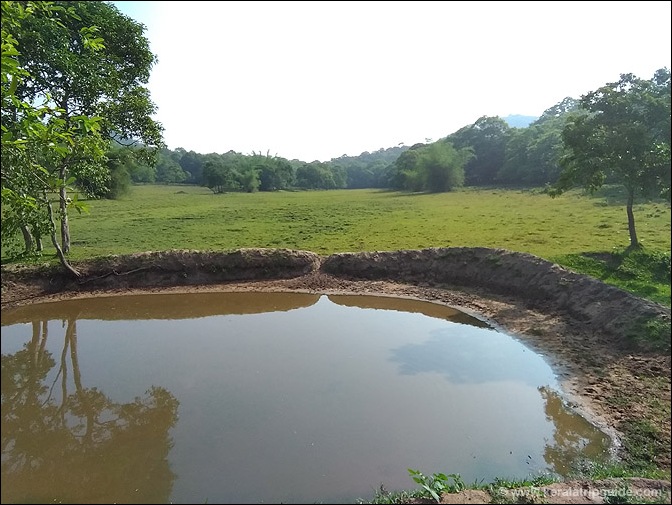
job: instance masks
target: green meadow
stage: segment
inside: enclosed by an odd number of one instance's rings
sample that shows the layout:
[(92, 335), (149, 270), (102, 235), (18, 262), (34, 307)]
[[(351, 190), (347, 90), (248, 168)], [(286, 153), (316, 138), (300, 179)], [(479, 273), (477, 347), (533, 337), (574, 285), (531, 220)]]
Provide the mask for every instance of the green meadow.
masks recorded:
[(89, 213), (71, 213), (72, 260), (104, 255), (171, 249), (222, 250), (248, 247), (302, 249), (325, 255), (336, 252), (411, 249), (434, 247), (490, 247), (530, 253), (602, 279), (663, 303), (670, 304), (669, 266), (671, 206), (666, 201), (651, 201), (636, 205), (634, 209), (638, 235), (644, 247), (642, 252), (631, 253), (625, 250), (629, 242), (625, 205), (614, 187), (592, 196), (576, 191), (552, 198), (540, 190), (480, 189), (468, 188), (448, 193), (412, 194), (380, 190), (345, 190), (214, 194), (205, 187), (148, 185), (132, 187), (129, 195), (118, 200), (88, 201)]

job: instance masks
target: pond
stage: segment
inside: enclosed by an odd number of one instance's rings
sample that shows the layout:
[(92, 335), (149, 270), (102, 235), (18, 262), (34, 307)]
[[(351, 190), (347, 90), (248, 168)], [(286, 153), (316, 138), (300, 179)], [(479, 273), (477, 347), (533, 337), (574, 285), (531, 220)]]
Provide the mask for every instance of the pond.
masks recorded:
[(487, 325), (484, 321), (443, 305), (399, 298), (278, 293), (175, 293), (87, 298), (27, 306), (2, 312), (2, 502), (127, 503), (355, 503), (357, 498), (370, 499), (382, 483), (387, 490), (415, 488), (407, 469), (460, 474), (465, 483), (490, 482), (496, 477), (522, 478), (548, 471), (564, 475), (579, 456), (598, 458), (608, 453), (610, 439), (583, 418), (565, 409), (555, 374), (544, 358), (513, 337)]

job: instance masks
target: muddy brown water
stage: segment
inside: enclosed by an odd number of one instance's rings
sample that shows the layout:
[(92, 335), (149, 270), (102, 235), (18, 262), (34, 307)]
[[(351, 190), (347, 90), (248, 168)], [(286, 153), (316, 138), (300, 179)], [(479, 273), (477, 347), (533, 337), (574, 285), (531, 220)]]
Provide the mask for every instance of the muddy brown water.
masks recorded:
[(351, 502), (372, 497), (376, 488), (403, 489), (415, 487), (406, 469), (459, 474), (466, 483), (497, 478), (523, 478), (549, 472), (566, 475), (579, 457), (608, 457), (609, 437), (565, 407), (554, 372), (542, 356), (478, 318), (440, 304), (388, 297), (269, 293), (172, 293), (88, 298), (23, 306), (2, 312), (2, 502), (126, 503), (278, 503)]

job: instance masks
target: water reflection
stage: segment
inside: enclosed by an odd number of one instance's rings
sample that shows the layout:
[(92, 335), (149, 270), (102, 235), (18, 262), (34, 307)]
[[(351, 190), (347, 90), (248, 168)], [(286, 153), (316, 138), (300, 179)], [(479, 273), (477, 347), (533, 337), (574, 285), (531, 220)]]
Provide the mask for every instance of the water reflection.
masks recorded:
[[(175, 476), (169, 467), (168, 455), (173, 444), (167, 432), (177, 421), (178, 400), (164, 388), (152, 386), (145, 394), (128, 403), (115, 403), (96, 387), (85, 387), (78, 356), (77, 319), (73, 317), (65, 321), (65, 337), (58, 363), (47, 349), (48, 329), (47, 320), (32, 322), (32, 336), (23, 349), (13, 354), (2, 354), (2, 408), (2, 489), (2, 503), (96, 503), (113, 501), (117, 503), (167, 503), (170, 497)], [(47, 375), (58, 364), (55, 380), (48, 384)]]
[(170, 293), (147, 295), (104, 296), (82, 299), (75, 299), (22, 306), (2, 312), (2, 326), (22, 322), (31, 321), (37, 311), (42, 319), (69, 319), (124, 320), (170, 319), (182, 319), (201, 318), (215, 315), (230, 314), (254, 314), (278, 311), (287, 311), (303, 307), (309, 307), (317, 302), (320, 296), (308, 294), (266, 293), (262, 294), (249, 292), (235, 293), (213, 292), (215, 293)]
[[(466, 481), (499, 477), (521, 478), (541, 469), (564, 473), (575, 457), (606, 452), (608, 439), (582, 418), (566, 410), (555, 391), (555, 376), (543, 359), (517, 341), (474, 318), (444, 306), (393, 298), (273, 293), (207, 293), (98, 298), (38, 305), (2, 313), (2, 502), (163, 503), (355, 502), (382, 482), (388, 490), (412, 487), (406, 468), (460, 473)], [(143, 396), (131, 399), (152, 384)]]
[(449, 327), (432, 330), (429, 339), (418, 343), (411, 343), (392, 349), (390, 360), (398, 364), (400, 375), (415, 375), (421, 373), (438, 373), (450, 382), (464, 384), (509, 381), (518, 381), (534, 387), (538, 386), (539, 375), (531, 373), (531, 368), (541, 370), (549, 370), (543, 360), (530, 358), (534, 354), (521, 343), (512, 341), (511, 337), (493, 330), (483, 330), (473, 331), (467, 327), (456, 333)]
[(565, 476), (575, 469), (572, 464), (579, 462), (582, 458), (597, 459), (604, 456), (609, 447), (610, 441), (606, 435), (598, 431), (584, 418), (573, 413), (567, 409), (559, 395), (554, 391), (546, 387), (538, 387), (539, 391), (544, 401), (546, 417), (554, 426), (553, 439), (546, 444), (544, 452), (544, 459), (552, 469), (559, 474)]
[(482, 328), (492, 328), (488, 323), (459, 310), (441, 304), (397, 297), (368, 296), (360, 295), (329, 295), (329, 300), (339, 305), (350, 307), (355, 307), (367, 309), (385, 310), (398, 311), (408, 313), (418, 313), (431, 317)]

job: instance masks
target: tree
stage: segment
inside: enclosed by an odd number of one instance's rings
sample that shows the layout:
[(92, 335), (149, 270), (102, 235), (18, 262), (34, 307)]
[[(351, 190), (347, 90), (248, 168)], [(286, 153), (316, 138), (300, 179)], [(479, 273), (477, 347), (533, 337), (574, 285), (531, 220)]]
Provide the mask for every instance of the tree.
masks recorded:
[[(186, 182), (192, 184), (199, 184), (203, 183), (202, 174), (204, 164), (203, 155), (190, 151), (187, 152), (182, 149), (183, 153), (178, 162), (183, 171), (190, 175)], [(178, 148), (179, 151), (182, 148)]]
[(421, 154), (421, 149), (425, 147), (425, 144), (419, 143), (412, 146), (406, 151), (400, 154), (390, 169), (389, 182), (392, 188), (397, 189), (404, 189), (412, 191), (422, 191), (422, 183), (416, 175), (417, 173), (416, 169), (418, 165)]
[(182, 183), (188, 179), (188, 174), (184, 171), (179, 163), (175, 161), (167, 149), (161, 149), (159, 152), (156, 168), (156, 182), (168, 184)]
[(245, 165), (256, 172), (259, 183), (258, 189), (261, 191), (276, 191), (290, 188), (294, 181), (294, 171), (292, 166), (287, 159), (276, 156), (264, 155), (252, 152), (252, 155), (245, 157)]
[(473, 148), (474, 157), (465, 165), (465, 181), (467, 185), (486, 185), (494, 183), (498, 174), (504, 165), (506, 146), (512, 130), (504, 120), (498, 117), (482, 116), (474, 124), (464, 127), (447, 137), (456, 149)]
[(619, 183), (625, 188), (630, 248), (636, 248), (640, 246), (636, 231), (633, 207), (636, 198), (657, 195), (670, 199), (670, 124), (671, 104), (670, 71), (666, 68), (658, 69), (651, 80), (640, 79), (632, 74), (622, 74), (619, 79), (581, 97), (580, 106), (587, 114), (577, 115), (566, 125), (562, 133), (563, 142), (570, 152), (561, 159), (562, 173), (550, 196), (555, 196), (577, 185), (593, 192), (607, 182)]
[(497, 181), (508, 184), (539, 185), (552, 184), (556, 182), (561, 171), (560, 160), (564, 153), (565, 149), (562, 139), (562, 132), (571, 112), (575, 111), (578, 107), (578, 100), (568, 97), (557, 104), (546, 110), (541, 117), (526, 128), (514, 128), (506, 145), (506, 153), (504, 165), (497, 175)]
[[(152, 183), (156, 181), (157, 175), (157, 171), (156, 164), (147, 162), (134, 155), (134, 152), (138, 149), (131, 147), (131, 148), (119, 146), (116, 142), (113, 142), (107, 155), (108, 159), (108, 167), (110, 167), (110, 175), (113, 180), (115, 179), (114, 169), (109, 160), (118, 163), (120, 172), (126, 172), (130, 179), (129, 183)], [(116, 194), (123, 194), (124, 191), (118, 192), (112, 183), (110, 190), (111, 194), (106, 195), (106, 197), (114, 199)]]
[[(152, 67), (156, 61), (143, 34), (145, 26), (122, 14), (111, 4), (103, 2), (79, 2), (44, 2), (52, 9), (34, 9), (18, 23), (12, 26), (12, 34), (19, 49), (21, 66), (26, 71), (15, 90), (16, 98), (25, 103), (44, 103), (58, 109), (55, 116), (64, 128), (74, 127), (81, 118), (99, 117), (98, 127), (102, 139), (131, 139), (147, 148), (146, 154), (150, 158), (153, 149), (162, 145), (162, 126), (150, 118), (156, 109), (145, 87)], [(61, 181), (68, 181), (71, 175), (77, 178), (84, 169), (91, 180), (91, 171), (108, 172), (103, 156), (94, 156), (96, 149), (71, 149), (66, 154), (45, 159), (44, 166)], [(62, 184), (58, 187), (62, 250), (66, 254), (70, 248), (70, 234), (68, 220), (68, 185)], [(80, 138), (73, 147), (82, 146), (84, 138)], [(53, 12), (60, 14), (54, 19)]]
[(391, 178), (396, 186), (410, 191), (448, 192), (464, 184), (465, 165), (473, 156), (471, 149), (467, 148), (457, 150), (446, 138), (428, 145), (418, 144), (401, 154), (395, 163), (396, 174)]
[(388, 173), (392, 168), (392, 166), (402, 153), (410, 148), (400, 145), (392, 148), (382, 148), (373, 152), (364, 152), (357, 156), (350, 156), (344, 155), (338, 158), (333, 158), (329, 163), (334, 171), (341, 170), (346, 174), (346, 185), (347, 189), (382, 187), (387, 187), (391, 183), (388, 180)]
[(230, 164), (226, 164), (220, 159), (216, 160), (209, 160), (204, 163), (202, 174), (205, 185), (209, 188), (216, 194), (239, 189), (238, 177), (237, 173)]
[(450, 142), (443, 141), (439, 141), (429, 145), (423, 150), (419, 160), (419, 168), (423, 178), (425, 189), (431, 192), (447, 192), (463, 185), (465, 176), (465, 165), (472, 156), (471, 151), (467, 149), (456, 150)]
[[(104, 139), (101, 135), (101, 118), (80, 112), (65, 119), (63, 109), (53, 102), (48, 92), (36, 90), (26, 94), (24, 89), (34, 76), (27, 70), (19, 39), (23, 28), (39, 16), (55, 26), (62, 26), (63, 20), (76, 15), (73, 10), (47, 2), (18, 2), (2, 1), (2, 49), (1, 89), (2, 93), (1, 177), (2, 187), (2, 224), (0, 228), (4, 246), (17, 230), (22, 230), (27, 252), (31, 252), (34, 244), (41, 250), (41, 232), (48, 231), (61, 263), (76, 276), (80, 275), (67, 261), (56, 236), (55, 219), (51, 199), (52, 194), (59, 193), (62, 205), (69, 204), (80, 208), (76, 200), (66, 199), (65, 189), (73, 180), (66, 180), (64, 174), (48, 169), (55, 163), (75, 162), (84, 159), (94, 162), (102, 160)], [(95, 30), (89, 27), (82, 27), (79, 40), (82, 52), (95, 52), (103, 49), (102, 40), (91, 37)]]

